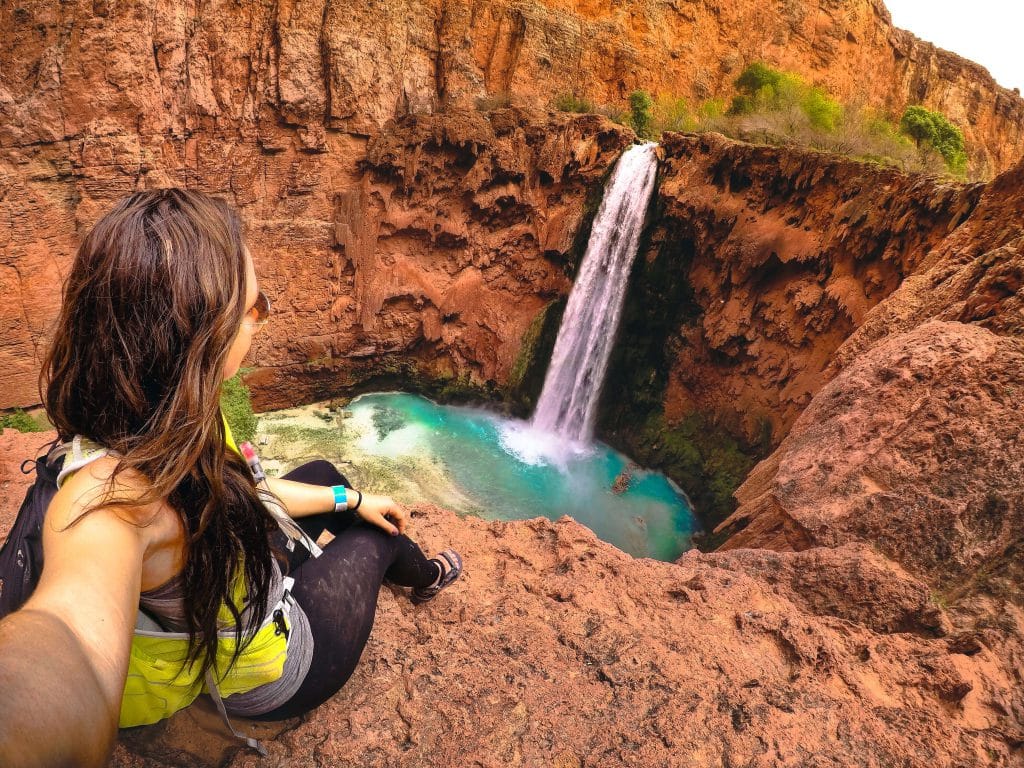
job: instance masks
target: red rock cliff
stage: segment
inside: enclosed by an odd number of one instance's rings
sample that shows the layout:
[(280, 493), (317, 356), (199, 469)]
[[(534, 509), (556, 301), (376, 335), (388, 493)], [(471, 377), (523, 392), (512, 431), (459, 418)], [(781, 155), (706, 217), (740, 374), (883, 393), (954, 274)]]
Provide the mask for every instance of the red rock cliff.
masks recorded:
[(693, 409), (714, 412), (752, 441), (767, 419), (776, 438), (783, 436), (826, 379), (825, 372), (837, 348), (864, 322), (870, 311), (922, 265), (926, 255), (969, 217), (984, 187), (940, 182), (817, 153), (750, 146), (707, 133), (700, 137), (672, 135), (664, 144), (666, 158), (659, 193), (661, 204), (650, 260), (667, 244), (683, 253), (697, 319), (671, 341), (674, 351), (666, 396), (666, 415), (672, 420)]
[[(439, 308), (471, 293), (474, 279), (501, 293), (527, 274), (540, 295), (561, 293), (567, 287), (540, 253), (556, 264), (578, 219), (576, 201), (614, 156), (613, 129), (590, 121), (527, 119), (538, 127), (506, 130), (467, 117), (479, 97), (512, 92), (520, 102), (545, 104), (555, 94), (572, 89), (607, 102), (638, 87), (701, 98), (724, 93), (744, 62), (759, 58), (800, 71), (846, 98), (898, 107), (919, 99), (957, 119), (997, 169), (1020, 155), (1024, 108), (1019, 98), (997, 87), (980, 68), (894, 30), (879, 0), (844, 3), (789, 3), (781, 10), (754, 3), (647, 2), (620, 4), (429, 1), (396, 6), (328, 2), (196, 6), (174, 3), (45, 2), (38, 0), (0, 9), (5, 45), (0, 50), (0, 287), (17, 298), (0, 311), (0, 409), (37, 403), (35, 377), (54, 314), (54, 286), (60, 282), (79, 235), (117, 198), (137, 188), (182, 184), (225, 195), (244, 211), (263, 278), (278, 299), (280, 327), (288, 329), (290, 345), (257, 348), (259, 361), (280, 371), (257, 380), (267, 392), (298, 380), (298, 367), (311, 362), (313, 372), (341, 353), (372, 361), (376, 352), (408, 348), (416, 321), (425, 323), (422, 338), (445, 359), (429, 373), (470, 375), (477, 383), (498, 382), (507, 374), (535, 299), (507, 310), (455, 318)], [(417, 119), (451, 108), (429, 130), (465, 143), (437, 154), (484, 151), (466, 182), (481, 204), (466, 207), (465, 234), (446, 232), (429, 245), (463, 252), (457, 275), (423, 291), (421, 266), (397, 272), (404, 294), (382, 292), (377, 277), (356, 270), (389, 266), (385, 252), (368, 254), (373, 234), (393, 243), (432, 238), (428, 223), (354, 223), (345, 217), (397, 213), (413, 202), (379, 189), (388, 160), (366, 162), (371, 136), (376, 147), (405, 142), (414, 155)], [(519, 244), (473, 226), (515, 198), (500, 220), (527, 226)], [(500, 255), (513, 249), (532, 265), (519, 267)], [(438, 171), (469, 171), (468, 155)], [(449, 338), (456, 327), (468, 338), (461, 349)], [(390, 336), (387, 316), (403, 329)], [(392, 136), (388, 121), (405, 116)]]

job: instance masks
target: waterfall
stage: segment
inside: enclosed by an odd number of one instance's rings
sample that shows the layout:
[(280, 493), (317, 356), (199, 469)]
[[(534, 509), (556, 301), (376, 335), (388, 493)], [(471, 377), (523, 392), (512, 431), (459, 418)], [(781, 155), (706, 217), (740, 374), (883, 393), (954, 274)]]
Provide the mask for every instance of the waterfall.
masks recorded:
[(637, 249), (649, 198), (654, 186), (657, 164), (656, 143), (646, 143), (628, 149), (618, 161), (607, 187), (593, 226), (584, 257), (569, 297), (543, 387), (533, 418), (533, 427), (574, 440), (586, 441), (592, 437), (597, 405), (620, 318), (630, 271)]

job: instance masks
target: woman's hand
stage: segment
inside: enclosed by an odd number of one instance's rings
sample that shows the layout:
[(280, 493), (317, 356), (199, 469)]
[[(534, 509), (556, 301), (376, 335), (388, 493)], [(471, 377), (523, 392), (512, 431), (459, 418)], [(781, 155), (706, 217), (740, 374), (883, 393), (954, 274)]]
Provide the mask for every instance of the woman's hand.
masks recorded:
[(363, 494), (361, 502), (356, 512), (363, 520), (378, 526), (394, 535), (405, 532), (408, 519), (408, 514), (403, 506), (389, 497), (370, 494)]

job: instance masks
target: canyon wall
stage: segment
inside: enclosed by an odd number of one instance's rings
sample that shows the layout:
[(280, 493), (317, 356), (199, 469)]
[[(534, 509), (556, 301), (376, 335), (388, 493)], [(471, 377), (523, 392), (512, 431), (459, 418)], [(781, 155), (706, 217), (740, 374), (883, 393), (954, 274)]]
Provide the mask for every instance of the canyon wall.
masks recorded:
[[(1015, 735), (1008, 763), (992, 753), (978, 759), (977, 765), (1016, 765), (1024, 739), (1024, 698), (1020, 678), (1024, 653), (1021, 552), (1024, 548), (1024, 465), (1020, 460), (1020, 401), (1024, 370), (1024, 301), (1024, 225), (1019, 218), (1024, 192), (1023, 163), (989, 184), (968, 219), (924, 257), (896, 291), (869, 311), (860, 326), (836, 352), (825, 375), (831, 380), (817, 392), (777, 449), (754, 469), (736, 493), (740, 507), (719, 527), (724, 559), (732, 556), (749, 567), (760, 567), (751, 549), (807, 554), (867, 545), (929, 591), (941, 617), (952, 653), (990, 654), (993, 663), (1010, 673), (1011, 686), (1005, 689), (975, 680), (957, 712), (983, 728), (994, 727)], [(888, 589), (902, 579), (893, 574)], [(805, 582), (810, 595), (819, 590)]]
[[(949, 184), (797, 150), (745, 147), (714, 136), (672, 136), (665, 144), (662, 182), (635, 274), (620, 355), (637, 354), (605, 396), (652, 412), (662, 427), (688, 423), (689, 437), (657, 431), (649, 450), (688, 450), (713, 428), (708, 454), (693, 458), (695, 494), (706, 484), (726, 500), (761, 452), (770, 452), (738, 490), (739, 508), (718, 529), (723, 551), (686, 553), (676, 564), (629, 558), (572, 520), (488, 522), (426, 507), (415, 510), (413, 535), (428, 551), (455, 545), (467, 559), (464, 579), (429, 606), (412, 609), (399, 589), (382, 589), (377, 624), (351, 682), (316, 714), (281, 725), (244, 725), (267, 739), (276, 765), (422, 765), (443, 752), (456, 764), (653, 765), (1020, 765), (1024, 740), (1021, 408), (1024, 353), (1021, 343), (1021, 166), (983, 187)], [(978, 68), (892, 30), (879, 3), (779, 4), (785, 10), (714, 2), (341, 4), (324, 1), (300, 4), (24, 3), (0, 11), (7, 42), (0, 55), (0, 281), (9, 298), (0, 311), (0, 406), (30, 405), (60, 282), (78, 237), (114, 200), (135, 189), (180, 184), (226, 196), (243, 210), (261, 281), (275, 303), (274, 321), (256, 345), (249, 381), (262, 408), (393, 382), (494, 395), (538, 363), (558, 300), (565, 296), (596, 191), (632, 133), (600, 117), (558, 115), (530, 107), (565, 89), (612, 101), (637, 86), (704, 98), (720, 93), (751, 57), (796, 69), (847, 96), (898, 107), (916, 97), (966, 120), (995, 168), (1020, 155), (1020, 100), (992, 84)], [(254, 764), (199, 705), (156, 727), (122, 734), (114, 765)], [(6, 530), (29, 479), (16, 469), (48, 436), (0, 433), (0, 530)], [(523, 104), (481, 112), (474, 100), (508, 92)]]
[(389, 2), (174, 3), (163, 0), (129, 3), (33, 0), (0, 10), (5, 45), (0, 54), (0, 147), (24, 147), (122, 134), (128, 152), (162, 147), (157, 137), (240, 135), (270, 153), (295, 143), (310, 151), (338, 149), (338, 135), (366, 136), (379, 132), (390, 118), (510, 98), (534, 106), (547, 105), (555, 94), (571, 92), (620, 107), (634, 88), (685, 97), (692, 102), (730, 95), (733, 81), (746, 64), (759, 59), (798, 72), (851, 104), (866, 104), (899, 113), (911, 102), (942, 110), (964, 129), (975, 155), (994, 172), (1008, 168), (1024, 152), (1024, 100), (998, 85), (983, 68), (893, 27), (882, 0), (795, 0), (774, 4), (735, 0), (643, 0), (627, 3), (597, 3), (578, 0), (416, 0)]
[[(984, 186), (951, 184), (815, 153), (751, 146), (710, 134), (695, 136), (669, 134), (664, 144), (664, 161), (649, 244), (635, 279), (643, 308), (625, 330), (624, 348), (646, 344), (663, 356), (647, 361), (641, 377), (665, 373), (665, 415), (672, 421), (693, 410), (715, 413), (730, 429), (752, 442), (768, 427), (773, 443), (786, 432), (820, 387), (835, 350), (864, 322), (869, 312), (920, 267), (926, 255), (972, 214)], [(650, 282), (665, 283), (665, 272), (683, 272), (684, 300), (656, 302), (657, 288)], [(642, 339), (659, 322), (680, 327), (670, 337)]]
[[(568, 237), (581, 220), (578, 202), (594, 189), (629, 131), (591, 119), (545, 116), (529, 108), (570, 90), (604, 102), (621, 101), (634, 87), (703, 99), (725, 93), (743, 64), (758, 58), (802, 72), (846, 99), (895, 108), (918, 99), (963, 123), (977, 148), (999, 169), (1021, 154), (1022, 101), (994, 84), (980, 68), (895, 30), (878, 0), (843, 3), (787, 3), (779, 9), (741, 3), (649, 1), (625, 4), (558, 2), (420, 2), (374, 5), (329, 2), (256, 4), (36, 2), (0, 8), (0, 255), (0, 284), (14, 299), (0, 311), (0, 409), (36, 404), (36, 373), (55, 315), (55, 292), (81, 234), (118, 198), (136, 189), (179, 184), (225, 196), (243, 210), (261, 278), (275, 300), (277, 332), (256, 344), (253, 382), (262, 408), (282, 403), (281, 391), (303, 398), (332, 394), (324, 382), (341, 356), (354, 360), (349, 384), (421, 375), (426, 388), (441, 380), (491, 391), (513, 372), (521, 339), (543, 301), (564, 294)], [(467, 218), (452, 230), (401, 209), (429, 201), (419, 189), (390, 189), (397, 162), (423, 151), (437, 153), (437, 172), (452, 173), (443, 207)], [(422, 250), (426, 243), (456, 257), (443, 277), (392, 259), (404, 246)], [(526, 107), (486, 120), (476, 108), (509, 95)], [(501, 295), (455, 314), (443, 308), (478, 295), (476, 284)], [(533, 287), (522, 304), (509, 303), (524, 279)], [(454, 200), (465, 190), (476, 202)]]
[(442, 115), (407, 117), (369, 143), (359, 186), (333, 195), (333, 226), (327, 233), (325, 265), (333, 277), (328, 297), (314, 281), (312, 271), (302, 258), (271, 259), (278, 303), (297, 310), (275, 318), (272, 338), (254, 354), (261, 365), (245, 379), (254, 391), (254, 406), (262, 410), (375, 388), (402, 387), (454, 397), (462, 395), (497, 398), (519, 362), (522, 341), (534, 319), (553, 298), (566, 295), (570, 287), (569, 268), (575, 237), (584, 217), (587, 199), (600, 192), (604, 176), (633, 134), (598, 116), (570, 116), (512, 108), (486, 113), (452, 110)]

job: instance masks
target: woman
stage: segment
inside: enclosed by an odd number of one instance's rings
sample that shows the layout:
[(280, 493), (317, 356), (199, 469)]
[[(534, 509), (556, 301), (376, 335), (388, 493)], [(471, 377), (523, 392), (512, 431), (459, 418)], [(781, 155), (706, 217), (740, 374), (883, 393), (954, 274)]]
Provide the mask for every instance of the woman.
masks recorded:
[[(146, 692), (149, 659), (135, 630), (145, 620), (186, 634), (189, 694), (170, 707), (187, 705), (208, 680), (220, 687), (228, 713), (277, 720), (306, 712), (334, 695), (352, 674), (372, 626), (381, 581), (411, 587), (414, 603), (428, 600), (461, 575), (461, 560), (452, 549), (429, 561), (406, 535), (407, 512), (391, 499), (344, 488), (340, 474), (327, 462), (314, 462), (267, 484), (284, 508), (314, 540), (326, 527), (335, 537), (315, 559), (300, 545), (285, 554), (286, 543), (219, 411), (220, 383), (236, 373), (270, 307), (259, 288), (238, 215), (223, 201), (184, 189), (139, 192), (118, 203), (85, 237), (72, 266), (55, 335), (40, 377), (46, 409), (64, 442), (79, 435), (44, 523), (45, 567), (38, 587), (24, 607), (0, 623), (0, 765), (103, 765), (118, 727), (169, 715), (153, 710)], [(246, 664), (264, 637), (262, 654), (279, 642), (284, 665)], [(288, 597), (278, 559), (295, 582)]]

